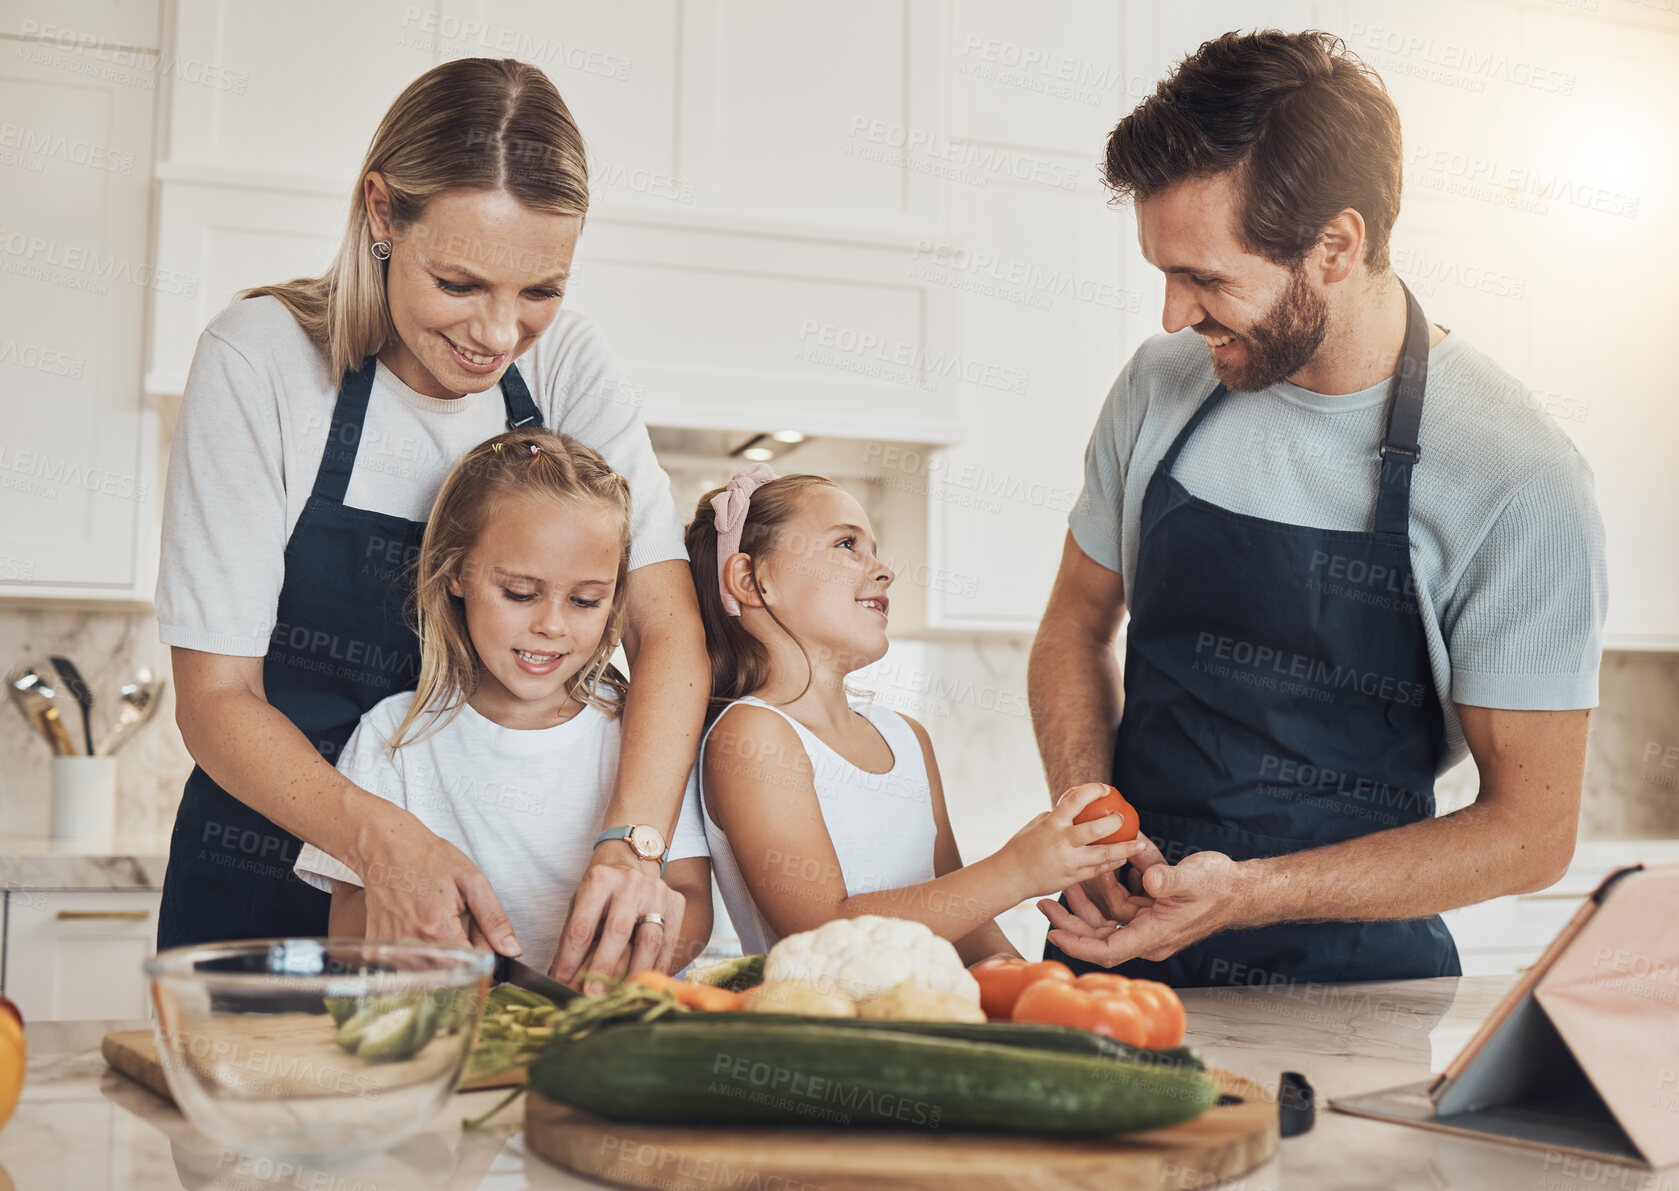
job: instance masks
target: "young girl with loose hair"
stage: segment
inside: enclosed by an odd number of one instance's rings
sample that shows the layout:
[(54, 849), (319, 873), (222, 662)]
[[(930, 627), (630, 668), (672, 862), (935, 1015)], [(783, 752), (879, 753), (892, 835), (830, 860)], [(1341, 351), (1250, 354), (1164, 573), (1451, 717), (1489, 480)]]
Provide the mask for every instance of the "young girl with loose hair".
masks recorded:
[(993, 919), (1032, 895), (1050, 894), (1124, 864), (1137, 845), (1093, 843), (1120, 826), (1116, 815), (1074, 825), (1073, 819), (1101, 790), (1087, 786), (1031, 821), (994, 855), (964, 867), (952, 834), (936, 760), (925, 728), (882, 706), (848, 701), (845, 678), (885, 655), (892, 569), (879, 560), (868, 516), (854, 498), (823, 476), (777, 476), (757, 463), (701, 498), (685, 536), (712, 664), (712, 712), (689, 794), (698, 793), (720, 892), (746, 952), (765, 950), (780, 938), (836, 918), (875, 914), (918, 920), (953, 942), (968, 964), (993, 954), (1017, 954)]
[(171, 646), (180, 727), (195, 762), (177, 814), (159, 920), (159, 947), (326, 933), (330, 899), (282, 865), (246, 865), (232, 840), (264, 839), (264, 855), (294, 857), (304, 840), (368, 873), (426, 873), (426, 880), (373, 880), (367, 887), (368, 930), (383, 938), (461, 939), (464, 911), (499, 952), (517, 955), (518, 943), (484, 874), (414, 816), (358, 787), (334, 766), (361, 715), (420, 679), (421, 642), (405, 616), (411, 560), (444, 477), (478, 443), (509, 429), (564, 431), (598, 451), (634, 492), (627, 569), (617, 577), (625, 654), (640, 679), (624, 700), (622, 766), (552, 974), (565, 981), (584, 968), (618, 975), (669, 953), (666, 931), (685, 900), (660, 880), (657, 860), (676, 823), (703, 719), (705, 657), (674, 504), (640, 417), (640, 393), (591, 321), (561, 304), (590, 199), (583, 138), (558, 90), (538, 67), (510, 59), (465, 58), (433, 66), (404, 89), (378, 124), (350, 191), (348, 220), (336, 254), (322, 274), (250, 289), (211, 319), (196, 348), (171, 446), (156, 604), (162, 642)]
[[(463, 850), (490, 880), (525, 951), (545, 964), (556, 952), (570, 896), (584, 870), (618, 770), (621, 708), (628, 684), (610, 662), (622, 631), (631, 503), (628, 485), (598, 453), (567, 437), (540, 431), (513, 431), (496, 436), (469, 452), (446, 479), (434, 503), (418, 558), (410, 607), (422, 643), (418, 688), (386, 698), (365, 714), (337, 762), (348, 779), (417, 815), (431, 830)], [(664, 879), (686, 902), (681, 918), (666, 923), (674, 964), (685, 964), (705, 946), (711, 925), (710, 876), (696, 799), (678, 821)], [(305, 845), (294, 864), (299, 878), (331, 893), (330, 930), (334, 936), (360, 936), (365, 929), (364, 875), (312, 845)]]

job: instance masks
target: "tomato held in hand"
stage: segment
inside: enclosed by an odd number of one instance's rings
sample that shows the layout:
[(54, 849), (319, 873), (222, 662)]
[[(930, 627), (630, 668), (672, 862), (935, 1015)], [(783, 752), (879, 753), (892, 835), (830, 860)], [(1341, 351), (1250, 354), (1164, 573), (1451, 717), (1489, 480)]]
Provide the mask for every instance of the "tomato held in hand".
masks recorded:
[(1152, 1049), (1176, 1046), (1182, 1042), (1186, 1021), (1183, 1005), (1172, 988), (1154, 981), (1131, 980), (1109, 973), (1090, 973), (1079, 977), (1071, 984), (1045, 982), (1025, 988), (1016, 1002), (1012, 1020), (1071, 1026), (1114, 1038), (1133, 1046)]
[(1002, 958), (981, 961), (969, 970), (979, 986), (981, 1007), (991, 1021), (1009, 1021), (1016, 1002), (1024, 989), (1041, 981), (1048, 981), (1071, 984), (1075, 977), (1067, 966), (1055, 961), (1032, 961)]
[(1076, 815), (1074, 822), (1083, 824), (1109, 815), (1120, 815), (1122, 824), (1118, 830), (1093, 842), (1106, 845), (1135, 840), (1139, 830), (1139, 819), (1136, 811), (1114, 787), (1106, 786), (1106, 793), (1098, 797)]

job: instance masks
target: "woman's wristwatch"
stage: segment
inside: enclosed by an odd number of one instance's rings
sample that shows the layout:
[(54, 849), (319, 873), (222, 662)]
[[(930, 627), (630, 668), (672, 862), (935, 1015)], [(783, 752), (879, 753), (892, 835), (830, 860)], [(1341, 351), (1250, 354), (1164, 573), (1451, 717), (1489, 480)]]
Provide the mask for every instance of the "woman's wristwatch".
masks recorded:
[(661, 832), (657, 828), (647, 825), (633, 825), (607, 829), (596, 838), (595, 846), (611, 840), (624, 840), (639, 859), (646, 860), (656, 860), (660, 863), (662, 875), (668, 847)]

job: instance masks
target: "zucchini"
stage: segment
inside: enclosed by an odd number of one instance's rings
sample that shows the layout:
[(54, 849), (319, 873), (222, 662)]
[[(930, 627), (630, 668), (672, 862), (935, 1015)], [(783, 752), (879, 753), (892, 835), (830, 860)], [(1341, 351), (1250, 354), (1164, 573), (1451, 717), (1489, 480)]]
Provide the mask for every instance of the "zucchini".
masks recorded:
[(662, 1020), (605, 1026), (579, 1039), (555, 1042), (529, 1066), (530, 1086), (547, 1098), (610, 1119), (655, 1123), (827, 1125), (999, 1131), (1070, 1136), (1114, 1134), (1162, 1127), (1193, 1118), (1218, 1101), (1218, 1088), (1205, 1071), (915, 1033), (793, 1023), (795, 1028), (770, 1028), (762, 1019), (725, 1021), (709, 1014), (703, 1024)]
[(669, 1021), (694, 1025), (724, 1021), (752, 1022), (769, 1029), (797, 1028), (820, 1024), (848, 1030), (886, 1031), (969, 1041), (977, 1043), (1019, 1047), (1160, 1066), (1185, 1066), (1195, 1070), (1206, 1069), (1196, 1051), (1186, 1046), (1154, 1050), (1138, 1048), (1112, 1038), (1068, 1026), (1030, 1023), (992, 1022), (986, 1024), (934, 1021), (911, 1021), (890, 1019), (809, 1017), (794, 1015), (772, 1015), (747, 1012), (715, 1012), (670, 1015)]

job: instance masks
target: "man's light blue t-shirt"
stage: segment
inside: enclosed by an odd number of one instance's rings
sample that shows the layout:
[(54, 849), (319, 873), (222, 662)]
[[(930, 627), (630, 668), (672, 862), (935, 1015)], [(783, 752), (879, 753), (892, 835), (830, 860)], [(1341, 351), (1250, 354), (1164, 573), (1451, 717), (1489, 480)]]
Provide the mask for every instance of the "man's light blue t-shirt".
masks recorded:
[[(1438, 766), (1442, 772), (1467, 752), (1455, 704), (1522, 710), (1561, 710), (1595, 707), (1606, 596), (1604, 537), (1588, 466), (1567, 436), (1540, 410), (1526, 388), (1453, 331), (1431, 349), (1411, 504), (1410, 555), (1435, 683), (1445, 709), (1446, 740)], [(1230, 394), (1194, 434), (1175, 464), (1174, 475), (1194, 496), (1239, 513), (1323, 529), (1369, 531), (1372, 525), (1390, 380), (1355, 393), (1327, 397), (1284, 381), (1262, 391)], [(1090, 559), (1126, 577), (1128, 591), (1137, 562), (1140, 508), (1148, 481), (1175, 436), (1217, 384), (1204, 340), (1188, 330), (1145, 340), (1124, 368), (1107, 398), (1086, 452), (1084, 489), (1068, 521), (1075, 540)], [(1231, 591), (1231, 600), (1267, 598), (1257, 589)]]

